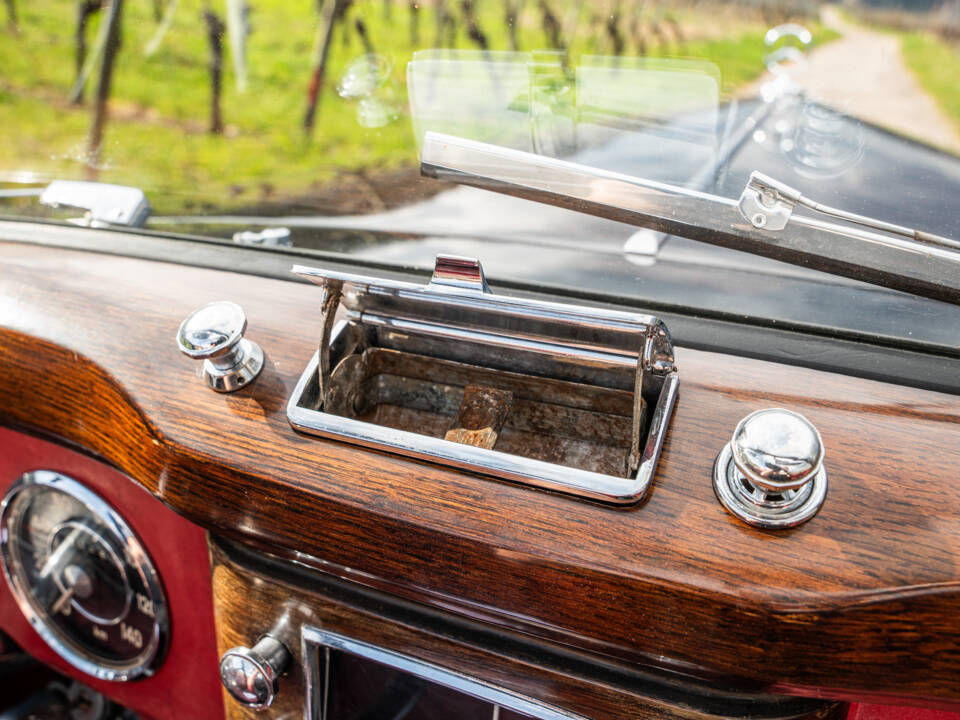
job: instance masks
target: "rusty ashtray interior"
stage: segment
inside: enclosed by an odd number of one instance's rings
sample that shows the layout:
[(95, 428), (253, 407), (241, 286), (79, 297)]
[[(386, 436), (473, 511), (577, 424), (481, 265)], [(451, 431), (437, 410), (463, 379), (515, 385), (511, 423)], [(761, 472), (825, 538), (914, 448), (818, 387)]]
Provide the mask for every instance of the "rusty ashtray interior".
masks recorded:
[(633, 392), (491, 369), (421, 355), (374, 347), (342, 359), (332, 373), (330, 391), (325, 404), (326, 412), (364, 422), (589, 471), (626, 477), (630, 470), (632, 416), (634, 411)]

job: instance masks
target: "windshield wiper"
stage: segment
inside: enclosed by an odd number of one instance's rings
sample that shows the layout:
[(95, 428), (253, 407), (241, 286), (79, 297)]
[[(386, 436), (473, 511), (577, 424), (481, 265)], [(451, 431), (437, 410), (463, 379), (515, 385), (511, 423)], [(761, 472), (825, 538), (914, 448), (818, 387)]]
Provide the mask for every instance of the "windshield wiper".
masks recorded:
[[(733, 199), (480, 142), (431, 132), (425, 136), (420, 170), (426, 176), (503, 193), (757, 255), (954, 304), (960, 304), (960, 242), (851, 213), (810, 201), (794, 188), (754, 172), (739, 199)], [(796, 204), (840, 220), (845, 224), (792, 212)]]

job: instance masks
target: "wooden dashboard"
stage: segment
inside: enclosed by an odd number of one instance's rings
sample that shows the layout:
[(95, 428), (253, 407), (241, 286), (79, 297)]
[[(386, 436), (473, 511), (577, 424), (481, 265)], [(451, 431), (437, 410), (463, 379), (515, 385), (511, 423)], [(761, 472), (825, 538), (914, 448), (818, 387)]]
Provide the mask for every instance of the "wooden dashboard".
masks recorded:
[[(85, 449), (114, 466), (182, 516), (223, 538), (389, 595), (626, 667), (642, 667), (752, 691), (841, 699), (906, 698), (925, 704), (960, 707), (960, 430), (960, 401), (954, 396), (738, 357), (678, 348), (681, 390), (652, 490), (640, 506), (617, 509), (294, 432), (286, 421), (285, 404), (320, 335), (317, 288), (297, 283), (106, 255), (5, 242), (0, 250), (0, 424), (45, 434)], [(824, 507), (812, 521), (792, 530), (773, 532), (749, 528), (728, 515), (715, 498), (710, 479), (714, 460), (742, 416), (765, 406), (802, 411), (823, 435), (831, 486)], [(179, 354), (173, 340), (179, 323), (195, 307), (220, 298), (240, 302), (249, 318), (248, 334), (266, 351), (266, 369), (253, 385), (234, 394), (220, 395), (204, 387), (195, 364)], [(213, 582), (242, 584), (244, 573), (225, 569)]]

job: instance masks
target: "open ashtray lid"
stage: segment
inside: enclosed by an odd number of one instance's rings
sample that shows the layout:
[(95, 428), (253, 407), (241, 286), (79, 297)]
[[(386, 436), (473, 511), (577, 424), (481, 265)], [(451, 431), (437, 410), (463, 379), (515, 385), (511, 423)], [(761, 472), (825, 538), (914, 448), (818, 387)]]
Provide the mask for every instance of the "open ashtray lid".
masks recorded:
[(287, 408), (292, 427), (307, 433), (336, 438), (606, 502), (627, 503), (641, 499), (650, 484), (676, 395), (677, 378), (671, 339), (663, 323), (651, 315), (540, 301), (491, 293), (477, 260), (439, 255), (431, 282), (425, 285), (298, 266), (293, 271), (321, 286), (322, 331), (317, 354), (301, 378)]

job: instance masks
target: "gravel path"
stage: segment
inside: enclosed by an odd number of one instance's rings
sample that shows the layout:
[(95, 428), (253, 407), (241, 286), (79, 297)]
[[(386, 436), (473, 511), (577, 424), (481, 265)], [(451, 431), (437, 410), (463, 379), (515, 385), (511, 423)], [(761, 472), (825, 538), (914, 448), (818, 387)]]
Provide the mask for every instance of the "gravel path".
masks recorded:
[[(846, 22), (834, 6), (824, 6), (821, 18), (824, 24), (840, 32), (843, 36), (811, 52), (805, 65), (799, 65), (791, 70), (791, 76), (806, 89), (809, 97), (866, 121), (960, 155), (960, 132), (938, 106), (932, 97), (923, 90), (905, 64), (901, 53), (900, 38), (893, 34), (881, 33)], [(756, 93), (759, 83), (750, 88)]]

